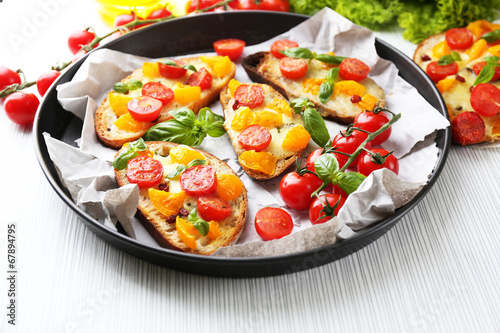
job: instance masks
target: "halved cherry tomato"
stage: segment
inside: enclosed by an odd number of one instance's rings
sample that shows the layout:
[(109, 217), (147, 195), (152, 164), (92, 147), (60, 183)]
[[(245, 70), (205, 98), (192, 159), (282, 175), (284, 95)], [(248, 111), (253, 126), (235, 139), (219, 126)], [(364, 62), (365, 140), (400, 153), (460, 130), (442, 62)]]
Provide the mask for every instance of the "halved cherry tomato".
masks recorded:
[(265, 94), (264, 90), (261, 86), (255, 85), (246, 84), (242, 84), (237, 87), (234, 95), (235, 103), (238, 107), (243, 106), (247, 106), (250, 108), (254, 108), (259, 106), (263, 103)]
[[(345, 202), (345, 198), (338, 194), (333, 193), (331, 194), (327, 194), (321, 195), (313, 201), (309, 209), (309, 219), (312, 224), (319, 224), (324, 223), (330, 220), (333, 216), (337, 216), (339, 211)], [(333, 212), (328, 212), (328, 208), (325, 207), (327, 201), (331, 208), (335, 207), (337, 205)]]
[(245, 41), (238, 39), (222, 39), (214, 42), (213, 45), (215, 51), (217, 55), (224, 56), (229, 56), (230, 60), (234, 61), (239, 58), (242, 54), (246, 44)]
[(180, 184), (182, 189), (187, 193), (192, 196), (202, 196), (209, 195), (215, 192), (217, 185), (217, 178), (215, 170), (212, 166), (208, 165), (198, 165), (189, 168), (182, 173), (180, 179)]
[(144, 84), (142, 88), (142, 92), (141, 92), (143, 96), (148, 96), (161, 101), (162, 105), (166, 105), (167, 104), (174, 99), (174, 93), (171, 89), (159, 82), (149, 82)]
[(469, 29), (465, 28), (454, 28), (448, 30), (445, 35), (446, 42), (451, 49), (457, 49), (462, 50), (467, 49), (471, 47), (474, 41), (474, 35)]
[(488, 83), (480, 83), (472, 90), (470, 98), (471, 105), (474, 110), (479, 114), (486, 117), (490, 117), (495, 115), (500, 112), (500, 89), (493, 85)]
[[(357, 130), (354, 130), (351, 135), (347, 136), (344, 131), (342, 132), (344, 135), (340, 134), (340, 133), (335, 136), (332, 141), (332, 147), (337, 148), (337, 151), (349, 154), (351, 154), (355, 152), (361, 144), (367, 138), (368, 134)], [(371, 149), (371, 144), (369, 141), (365, 146), (366, 149)], [(354, 161), (353, 166), (359, 161), (359, 154)], [(337, 156), (342, 154), (333, 153)], [(338, 157), (338, 161), (340, 161), (341, 157)]]
[(463, 112), (457, 115), (453, 120), (451, 124), (452, 133), (452, 137), (455, 142), (461, 145), (468, 145), (477, 143), (481, 141), (485, 134), (485, 124), (482, 118), (475, 112), (470, 111), (466, 112)]
[(271, 142), (272, 138), (270, 131), (266, 128), (260, 125), (255, 124), (248, 127), (238, 135), (238, 141), (242, 148), (246, 150), (250, 150), (261, 151), (267, 148)]
[(379, 169), (386, 168), (392, 171), (396, 174), (400, 173), (399, 172), (399, 163), (397, 158), (393, 154), (387, 155), (390, 153), (386, 149), (375, 148), (368, 151), (375, 154), (378, 153), (382, 156), (386, 156), (385, 161), (381, 164), (374, 162), (373, 158), (370, 153), (366, 151), (362, 151), (359, 156), (358, 167), (358, 172), (366, 176), (367, 176), (374, 171)]
[(128, 179), (130, 183), (134, 183), (138, 185), (138, 187), (143, 188), (151, 187), (161, 182), (163, 175), (163, 166), (161, 162), (147, 155), (143, 155), (134, 158), (128, 161), (126, 174)]
[(266, 207), (259, 210), (255, 216), (255, 220), (254, 222), (257, 233), (263, 240), (269, 240), (278, 239), (283, 237), (291, 233), (293, 229), (293, 222), (292, 218), (289, 213), (284, 210), (280, 208), (270, 207)]
[[(390, 119), (385, 113), (381, 112), (375, 113), (371, 111), (364, 111), (356, 116), (354, 120), (355, 126), (360, 128), (371, 133), (375, 132), (387, 123), (388, 123)], [(384, 131), (377, 136), (372, 140), (370, 142), (372, 146), (381, 144), (387, 140), (390, 136), (392, 130), (390, 126), (389, 128)]]
[(270, 50), (273, 56), (279, 59), (280, 59), (286, 56), (279, 51), (283, 51), (292, 48), (299, 47), (299, 45), (297, 42), (285, 39), (274, 41), (270, 48)]
[(130, 100), (127, 104), (127, 108), (129, 112), (135, 120), (146, 122), (156, 120), (160, 114), (162, 109), (162, 103), (160, 100), (147, 96), (141, 96)]
[(426, 69), (427, 74), (428, 74), (432, 81), (437, 82), (438, 82), (443, 79), (450, 75), (455, 75), (458, 71), (458, 65), (455, 61), (450, 64), (446, 65), (438, 65), (438, 61), (432, 61), (434, 62), (429, 63)]
[(48, 72), (43, 74), (37, 79), (36, 83), (37, 89), (41, 96), (44, 96), (46, 92), (48, 89), (61, 73), (60, 72), (55, 70), (52, 70)]
[(224, 219), (230, 216), (233, 210), (230, 204), (225, 200), (219, 197), (215, 196), (200, 196), (197, 200), (197, 206), (198, 212), (203, 219), (207, 221), (219, 221)]
[(307, 60), (298, 58), (282, 57), (279, 63), (281, 74), (285, 77), (292, 80), (299, 79), (305, 76), (307, 72), (308, 67)]
[(298, 210), (308, 209), (314, 198), (310, 195), (322, 185), (322, 181), (314, 174), (308, 173), (301, 175), (295, 171), (286, 174), (282, 179), (279, 186), (279, 192), (282, 199), (290, 208)]
[(360, 81), (366, 78), (370, 71), (370, 67), (360, 60), (355, 58), (345, 58), (339, 66), (339, 74), (343, 80), (347, 80)]
[(185, 63), (179, 60), (173, 60), (177, 65), (177, 66), (165, 64), (160, 61), (158, 62), (158, 66), (159, 72), (163, 77), (171, 79), (175, 79), (183, 77), (186, 73), (187, 71), (188, 70), (182, 67)]
[[(487, 61), (479, 61), (473, 65), (473, 70), (476, 75), (479, 75), (481, 71), (487, 63), (485, 62)], [(494, 74), (492, 80), (490, 80), (490, 82), (498, 80), (500, 77), (500, 66), (495, 66), (494, 69)]]
[(202, 68), (196, 72), (190, 75), (188, 79), (187, 84), (191, 86), (199, 86), (202, 90), (209, 89), (211, 88), (213, 79), (212, 75), (203, 67), (204, 68)]

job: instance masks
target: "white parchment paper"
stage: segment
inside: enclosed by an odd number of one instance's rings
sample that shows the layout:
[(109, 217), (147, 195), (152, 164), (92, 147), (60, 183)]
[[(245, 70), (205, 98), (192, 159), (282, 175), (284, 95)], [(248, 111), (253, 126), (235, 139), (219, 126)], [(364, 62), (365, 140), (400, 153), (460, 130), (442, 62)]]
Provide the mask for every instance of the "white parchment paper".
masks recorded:
[[(401, 119), (393, 125), (391, 138), (382, 146), (389, 150), (395, 149), (395, 155), (401, 160), (399, 177), (386, 170), (373, 173), (363, 184), (358, 191), (349, 197), (338, 217), (321, 227), (311, 227), (306, 211), (295, 211), (286, 207), (279, 196), (278, 189), (280, 178), (264, 181), (256, 181), (246, 176), (239, 165), (227, 135), (220, 138), (207, 138), (199, 148), (211, 153), (228, 163), (239, 175), (248, 191), (249, 205), (248, 220), (238, 245), (218, 251), (215, 255), (232, 256), (265, 256), (305, 250), (332, 243), (339, 239), (351, 237), (359, 230), (380, 220), (411, 200), (426, 182), (436, 163), (438, 151), (434, 139), (436, 130), (448, 127), (449, 121), (423, 99), (414, 88), (397, 75), (398, 71), (394, 64), (378, 57), (374, 45), (375, 37), (371, 31), (356, 25), (329, 9), (324, 9), (313, 17), (287, 32), (261, 44), (246, 47), (242, 57), (263, 50), (268, 50), (273, 41), (285, 38), (297, 41), (301, 45), (322, 54), (333, 50), (338, 55), (360, 58), (371, 67), (370, 75), (384, 90), (387, 96), (386, 103), (394, 112), (403, 114)], [(94, 113), (114, 84), (141, 66), (148, 59), (101, 48), (91, 53), (71, 81), (57, 87), (59, 101), (64, 108), (84, 120), (81, 137), (76, 148), (61, 142), (44, 134), (49, 153), (77, 205), (86, 210), (100, 222), (114, 229), (119, 220), (128, 235), (150, 245), (158, 246), (134, 216), (138, 200), (138, 188), (134, 185), (117, 188), (111, 163), (117, 152), (98, 143), (94, 128)], [(253, 223), (253, 218), (258, 210), (267, 206), (282, 207), (290, 213), (294, 220), (294, 230), (288, 238), (271, 242), (262, 242), (256, 233)], [(238, 61), (236, 79), (243, 83), (251, 81)], [(327, 120), (331, 137), (346, 126)], [(214, 103), (210, 108), (217, 113), (223, 115), (220, 103)], [(312, 142), (302, 156), (318, 147)]]

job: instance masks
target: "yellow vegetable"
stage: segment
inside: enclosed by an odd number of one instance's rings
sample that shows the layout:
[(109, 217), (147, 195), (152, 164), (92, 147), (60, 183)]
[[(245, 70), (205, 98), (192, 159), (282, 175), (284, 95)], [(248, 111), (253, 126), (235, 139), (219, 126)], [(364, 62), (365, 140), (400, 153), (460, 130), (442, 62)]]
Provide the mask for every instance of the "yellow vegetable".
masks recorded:
[(157, 77), (161, 74), (159, 74), (158, 63), (156, 62), (144, 62), (142, 68), (143, 75), (147, 78), (150, 79)]
[(201, 87), (197, 86), (180, 85), (180, 84), (175, 88), (174, 93), (175, 99), (178, 103), (182, 104), (186, 104), (193, 101), (200, 99), (201, 95)]
[(218, 222), (214, 221), (210, 221), (209, 224), (209, 231), (207, 235), (207, 236), (213, 240), (214, 240), (220, 236), (222, 235), (219, 229), (219, 225)]
[(335, 83), (334, 87), (334, 91), (335, 93), (339, 93), (341, 92), (346, 94), (350, 96), (356, 95), (361, 96), (365, 93), (367, 88), (361, 84), (355, 81), (351, 80), (343, 80), (345, 81), (340, 81)]
[(200, 56), (200, 59), (204, 62), (211, 68), (213, 68), (214, 64), (222, 58), (224, 58), (221, 56)]
[(378, 101), (377, 98), (372, 95), (367, 93), (368, 94), (363, 95), (362, 99), (358, 104), (359, 107), (364, 110), (373, 110), (373, 109)]
[(133, 97), (111, 91), (108, 95), (108, 99), (111, 109), (113, 110), (117, 117), (119, 117), (128, 112), (127, 104)]
[(185, 147), (176, 147), (171, 149), (169, 155), (173, 163), (177, 163), (182, 164), (187, 166), (190, 162), (196, 159), (205, 160), (206, 160), (205, 156), (199, 152), (196, 151), (192, 149)]
[(233, 200), (240, 196), (243, 191), (244, 187), (242, 182), (239, 177), (232, 174), (217, 174), (217, 183), (216, 192), (219, 197), (227, 201)]
[(275, 98), (272, 103), (269, 104), (265, 106), (265, 107), (273, 110), (277, 112), (285, 115), (291, 118), (294, 112), (294, 111), (290, 106), (286, 100)]
[(231, 96), (234, 97), (235, 91), (238, 87), (239, 85), (240, 87), (240, 82), (234, 79), (231, 79), (229, 83), (228, 82), (228, 86)]
[(272, 175), (276, 167), (276, 163), (277, 161), (276, 157), (269, 153), (264, 151), (258, 152), (253, 150), (249, 150), (242, 153), (239, 157), (239, 161), (241, 165), (249, 169), (256, 171), (261, 172), (268, 175)]
[(434, 58), (440, 59), (442, 56), (450, 54), (451, 52), (450, 48), (446, 41), (447, 40), (445, 40), (438, 43), (433, 47), (432, 52)]
[(254, 119), (252, 123), (253, 124), (257, 124), (267, 128), (275, 128), (283, 126), (283, 119), (282, 114), (271, 111), (267, 111), (266, 110), (262, 111), (258, 111), (254, 113)]
[(162, 214), (168, 217), (169, 216), (178, 214), (180, 210), (183, 207), (185, 199), (189, 196), (183, 191), (176, 193), (168, 192), (152, 188), (151, 187), (148, 191), (150, 199), (156, 209)]
[(469, 56), (469, 62), (479, 58), (487, 49), (487, 44), (486, 40), (482, 39), (479, 39), (473, 44), (471, 48), (466, 51), (466, 52)]
[(132, 117), (130, 113), (126, 113), (121, 116), (116, 120), (114, 124), (121, 130), (132, 132), (136, 132), (141, 130), (144, 128), (145, 124), (142, 122), (136, 120)]
[(324, 79), (316, 79), (313, 78), (309, 79), (305, 79), (302, 83), (302, 89), (306, 92), (316, 95), (320, 92), (319, 91), (321, 84), (326, 80)]
[(439, 81), (436, 85), (439, 91), (442, 93), (450, 89), (453, 85), (456, 82), (455, 77), (448, 77)]
[(488, 50), (491, 54), (495, 56), (500, 57), (500, 45), (497, 45), (490, 47)]
[(307, 146), (309, 142), (311, 137), (308, 131), (302, 126), (298, 125), (290, 130), (286, 135), (282, 143), (282, 147), (287, 150), (294, 151), (298, 151), (303, 149)]
[(231, 123), (231, 128), (236, 131), (242, 131), (253, 123), (255, 116), (253, 112), (251, 111), (249, 107), (241, 107), (236, 110), (235, 115), (232, 120)]
[(195, 237), (193, 236), (194, 232), (197, 232), (196, 228), (190, 223), (187, 221), (177, 216), (176, 219), (176, 229), (179, 236), (186, 246), (187, 246), (192, 249), (196, 249), (197, 245)]
[(213, 68), (214, 74), (218, 77), (220, 78), (225, 76), (228, 75), (233, 67), (233, 63), (231, 61), (228, 56), (223, 56), (225, 57), (222, 57), (214, 63)]

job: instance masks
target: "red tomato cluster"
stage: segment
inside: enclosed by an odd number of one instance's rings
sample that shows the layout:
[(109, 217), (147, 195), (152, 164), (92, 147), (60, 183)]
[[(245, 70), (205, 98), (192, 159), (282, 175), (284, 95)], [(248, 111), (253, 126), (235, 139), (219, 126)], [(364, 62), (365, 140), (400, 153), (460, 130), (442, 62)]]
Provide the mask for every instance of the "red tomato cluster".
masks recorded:
[[(235, 0), (228, 3), (228, 9), (235, 10), (262, 10), (277, 11), (288, 12), (290, 9), (289, 0)], [(204, 10), (210, 7), (215, 7), (207, 11), (223, 11), (227, 9), (222, 6), (216, 7), (217, 4), (221, 3), (221, 0), (189, 0), (186, 5), (186, 13), (192, 13), (198, 10)]]

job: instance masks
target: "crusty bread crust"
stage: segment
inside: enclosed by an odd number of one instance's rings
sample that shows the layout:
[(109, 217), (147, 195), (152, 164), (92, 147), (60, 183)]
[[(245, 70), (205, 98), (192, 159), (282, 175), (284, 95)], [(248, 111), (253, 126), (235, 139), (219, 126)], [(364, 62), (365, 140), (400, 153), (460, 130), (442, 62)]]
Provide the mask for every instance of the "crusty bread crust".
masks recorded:
[[(350, 100), (350, 96), (343, 94), (333, 97), (325, 104), (320, 101), (318, 96), (309, 92), (304, 91), (300, 85), (301, 80), (291, 80), (284, 77), (280, 74), (279, 67), (279, 60), (272, 55), (270, 51), (256, 53), (248, 56), (243, 59), (242, 65), (252, 81), (270, 85), (289, 100), (301, 97), (308, 97), (311, 102), (314, 103), (317, 110), (322, 116), (336, 121), (348, 124), (352, 123), (355, 117), (364, 110), (354, 104)], [(381, 107), (385, 105), (385, 94), (382, 88), (375, 83), (372, 79), (367, 78), (359, 82), (368, 88), (367, 92), (376, 97), (380, 102)], [(318, 60), (313, 60), (308, 64), (317, 68), (323, 66)], [(324, 69), (325, 75), (316, 79), (325, 79), (327, 69)], [(308, 71), (307, 78), (311, 71)]]
[[(113, 123), (118, 119), (115, 113), (111, 108), (108, 99), (104, 99), (98, 108), (95, 115), (95, 128), (98, 138), (107, 146), (118, 149), (122, 147), (124, 143), (134, 141), (143, 136), (150, 127), (158, 123), (171, 119), (172, 117), (168, 112), (181, 107), (186, 107), (192, 110), (196, 113), (201, 109), (213, 103), (218, 97), (220, 92), (229, 82), (235, 76), (236, 66), (232, 63), (232, 68), (228, 74), (221, 78), (214, 75), (210, 68), (203, 63), (199, 57), (186, 58), (181, 60), (189, 64), (194, 64), (196, 68), (205, 67), (212, 74), (213, 78), (212, 87), (209, 89), (202, 90), (201, 98), (191, 102), (186, 105), (182, 105), (175, 101), (175, 100), (164, 106), (158, 119), (152, 122), (146, 122), (141, 130), (136, 132), (131, 132), (118, 129)], [(145, 78), (140, 67), (130, 75), (122, 80), (122, 82), (127, 82), (133, 79), (144, 81)], [(188, 73), (183, 78), (171, 80), (175, 82), (183, 83), (188, 79)]]
[[(276, 167), (272, 175), (270, 175), (250, 169), (242, 165), (241, 166), (245, 173), (254, 179), (263, 180), (274, 178), (282, 173), (295, 162), (297, 158), (299, 158), (303, 150), (301, 150), (296, 152), (292, 155), (286, 158), (277, 159)], [(221, 91), (220, 97), (220, 101), (223, 108), (224, 115), (226, 119), (232, 117), (235, 112), (233, 109), (234, 99), (231, 95), (229, 88), (227, 87)], [(225, 121), (224, 126), (227, 132), (236, 154), (239, 157), (245, 150), (237, 144), (234, 143), (237, 141), (237, 135), (230, 129), (230, 125)], [(274, 97), (280, 99), (287, 101), (285, 98), (270, 86), (260, 84), (263, 86), (267, 86), (268, 89), (274, 91)], [(298, 114), (293, 114), (293, 118), (300, 118)]]
[[(196, 254), (207, 255), (211, 254), (221, 247), (232, 245), (238, 240), (243, 230), (247, 216), (248, 204), (247, 192), (245, 188), (239, 197), (229, 202), (233, 209), (232, 214), (227, 218), (218, 222), (220, 231), (222, 235), (212, 241), (207, 237), (202, 237), (197, 240), (198, 246), (194, 250), (186, 246), (177, 233), (175, 223), (168, 223), (165, 216), (156, 210), (149, 197), (147, 188), (140, 190), (140, 196), (138, 208), (136, 215), (148, 231), (161, 246), (168, 248)], [(227, 164), (211, 154), (201, 150), (190, 147), (201, 153), (206, 157), (208, 164), (214, 167), (217, 173), (221, 173), (237, 175)], [(179, 146), (178, 144), (167, 142), (146, 142), (149, 149), (163, 156), (167, 156), (172, 148)], [(129, 184), (126, 174), (126, 169), (120, 170), (115, 170), (115, 177), (120, 187)], [(189, 198), (186, 203), (192, 205), (196, 203), (196, 198)]]

